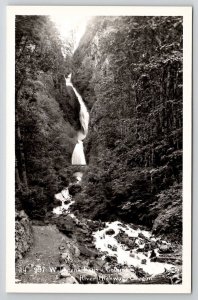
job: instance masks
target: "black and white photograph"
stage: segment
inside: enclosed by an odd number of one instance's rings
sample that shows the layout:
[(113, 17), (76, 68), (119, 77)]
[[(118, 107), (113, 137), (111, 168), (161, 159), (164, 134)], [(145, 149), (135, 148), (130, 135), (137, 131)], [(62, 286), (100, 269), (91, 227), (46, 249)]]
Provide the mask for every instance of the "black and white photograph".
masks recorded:
[[(14, 32), (12, 36), (14, 47), (13, 85), (14, 133), (15, 137), (14, 148), (14, 197), (11, 201), (14, 208), (14, 242), (14, 285), (21, 290), (26, 286), (37, 287), (42, 285), (64, 287), (65, 292), (78, 289), (80, 285), (89, 292), (97, 285), (101, 291), (107, 287), (111, 292), (136, 287), (140, 291), (153, 286), (153, 291), (167, 290), (179, 292), (190, 276), (191, 261), (189, 228), (191, 200), (189, 189), (184, 192), (184, 187), (190, 185), (191, 149), (189, 112), (191, 105), (191, 76), (184, 81), (184, 67), (191, 68), (191, 55), (186, 53), (191, 47), (184, 38), (184, 33), (191, 35), (191, 27), (186, 31), (184, 17), (190, 25), (191, 9), (185, 8), (179, 12), (176, 7), (160, 13), (144, 12), (144, 6), (139, 14), (131, 7), (122, 11), (103, 8), (104, 14), (93, 7), (91, 11), (77, 7), (71, 12), (65, 7), (56, 11), (56, 6), (46, 13), (44, 7), (26, 10), (27, 14), (18, 8), (12, 15), (14, 19)], [(185, 227), (189, 238), (188, 242), (184, 233)], [(189, 169), (185, 172), (184, 160)]]

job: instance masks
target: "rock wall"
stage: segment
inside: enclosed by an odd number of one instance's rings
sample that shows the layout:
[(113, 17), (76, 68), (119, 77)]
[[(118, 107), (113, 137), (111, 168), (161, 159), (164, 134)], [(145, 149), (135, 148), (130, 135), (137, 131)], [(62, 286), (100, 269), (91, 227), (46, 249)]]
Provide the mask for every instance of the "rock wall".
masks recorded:
[(24, 255), (30, 248), (33, 242), (33, 239), (32, 226), (31, 222), (26, 214), (23, 210), (19, 211), (16, 211), (15, 216), (15, 260), (21, 259)]
[(181, 216), (182, 208), (182, 90), (183, 86), (182, 69), (182, 17), (97, 17), (91, 20), (78, 48), (74, 54), (73, 63), (73, 79), (76, 86), (90, 110), (90, 124), (89, 133), (86, 140), (86, 151), (89, 167), (83, 179), (83, 192), (76, 198), (76, 208), (89, 217), (105, 220), (121, 218), (127, 221), (146, 225), (160, 233), (171, 234), (180, 239), (182, 234)]

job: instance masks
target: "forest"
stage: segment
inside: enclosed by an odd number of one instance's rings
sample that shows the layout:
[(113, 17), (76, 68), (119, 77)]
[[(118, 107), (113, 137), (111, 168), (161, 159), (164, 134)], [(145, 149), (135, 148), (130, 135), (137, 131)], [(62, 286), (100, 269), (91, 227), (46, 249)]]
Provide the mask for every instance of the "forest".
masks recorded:
[[(40, 234), (41, 226), (55, 225), (59, 232), (56, 237), (61, 233), (66, 235), (73, 248), (77, 247), (89, 266), (94, 265), (96, 256), (102, 269), (101, 256), (96, 254), (97, 235), (95, 247), (91, 246), (95, 230), (99, 228), (101, 233), (107, 222), (128, 224), (134, 229), (147, 230), (160, 239), (157, 245), (163, 257), (157, 258), (151, 241), (142, 234), (137, 235), (144, 240), (144, 251), (154, 256), (154, 261), (177, 264), (181, 266), (182, 222), (182, 126), (183, 118), (182, 109), (183, 87), (183, 17), (97, 16), (91, 18), (75, 52), (71, 41), (63, 42), (57, 29), (49, 16), (16, 16), (15, 45), (15, 142), (16, 234), (16, 245), (17, 259), (21, 260), (34, 242), (34, 231)], [(87, 166), (77, 166), (70, 164), (76, 141), (76, 133), (83, 128), (79, 117), (81, 105), (72, 86), (66, 86), (65, 79), (70, 73), (73, 86), (81, 96), (89, 113), (89, 124), (88, 133), (84, 141), (84, 149)], [(81, 221), (81, 225), (66, 213), (54, 218), (53, 210), (60, 201), (56, 199), (55, 195), (68, 187), (72, 200), (70, 211)], [(168, 276), (163, 283), (181, 283), (181, 270)], [(140, 268), (131, 271), (134, 283), (149, 274)], [(134, 240), (130, 244), (125, 234), (117, 233), (117, 240), (125, 243), (129, 248), (134, 246)], [(22, 241), (18, 232), (22, 226), (27, 239)], [(115, 265), (115, 259), (110, 254), (105, 262)], [(75, 264), (80, 264), (81, 254), (77, 258), (70, 253)], [(78, 171), (83, 178), (75, 182), (74, 176)], [(28, 227), (22, 223), (23, 217), (28, 221)], [(74, 283), (79, 283), (78, 276), (73, 276)], [(117, 229), (109, 226), (112, 235)], [(94, 277), (93, 283), (97, 283), (95, 276), (89, 274), (90, 278)], [(162, 239), (170, 241), (163, 245)], [(84, 245), (87, 241), (86, 252)]]

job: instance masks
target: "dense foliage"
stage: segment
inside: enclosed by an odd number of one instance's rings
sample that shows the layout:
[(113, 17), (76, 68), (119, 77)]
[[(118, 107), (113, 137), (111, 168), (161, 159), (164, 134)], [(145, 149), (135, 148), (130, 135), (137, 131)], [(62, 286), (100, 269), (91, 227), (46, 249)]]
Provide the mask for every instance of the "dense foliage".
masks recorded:
[(96, 17), (91, 21), (83, 38), (73, 57), (73, 74), (74, 82), (91, 110), (90, 115), (91, 122), (86, 147), (86, 154), (89, 160), (89, 167), (84, 177), (82, 193), (77, 197), (76, 208), (89, 217), (106, 220), (121, 218), (128, 221), (147, 225), (159, 232), (176, 233), (178, 238), (181, 238), (182, 226), (181, 218), (182, 212), (181, 206), (182, 158), (182, 45), (182, 17)]
[(20, 208), (24, 208), (32, 218), (39, 218), (44, 216), (48, 206), (56, 193), (67, 183), (69, 171), (68, 168), (74, 144), (73, 138), (74, 132), (72, 125), (77, 123), (76, 119), (76, 114), (78, 114), (78, 107), (75, 101), (70, 98), (66, 90), (64, 75), (68, 73), (67, 67), (67, 63), (64, 58), (61, 49), (62, 45), (57, 31), (53, 24), (47, 16), (16, 16), (16, 90), (15, 96), (16, 106), (16, 205)]

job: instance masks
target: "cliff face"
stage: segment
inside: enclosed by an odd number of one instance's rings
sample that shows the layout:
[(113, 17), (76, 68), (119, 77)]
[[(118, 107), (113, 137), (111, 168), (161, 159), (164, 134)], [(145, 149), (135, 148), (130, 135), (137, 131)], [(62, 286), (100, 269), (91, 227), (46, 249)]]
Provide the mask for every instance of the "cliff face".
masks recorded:
[(17, 260), (22, 258), (30, 248), (33, 243), (33, 237), (32, 226), (31, 222), (28, 217), (23, 210), (19, 211), (16, 211), (15, 216), (15, 258), (16, 262)]
[(76, 200), (76, 209), (80, 209), (85, 215), (106, 220), (120, 218), (126, 221), (144, 224), (160, 233), (176, 234), (179, 239), (182, 233), (182, 201), (181, 197), (182, 183), (182, 18), (178, 17), (96, 17), (88, 24), (86, 32), (73, 58), (73, 81), (90, 110), (90, 124), (89, 133), (86, 139), (86, 153), (89, 163), (89, 167), (83, 179), (83, 191)]

